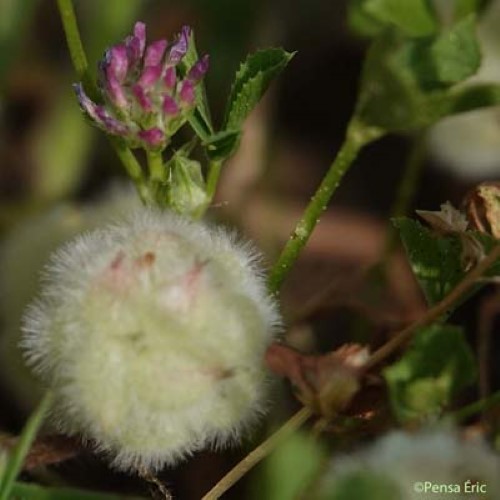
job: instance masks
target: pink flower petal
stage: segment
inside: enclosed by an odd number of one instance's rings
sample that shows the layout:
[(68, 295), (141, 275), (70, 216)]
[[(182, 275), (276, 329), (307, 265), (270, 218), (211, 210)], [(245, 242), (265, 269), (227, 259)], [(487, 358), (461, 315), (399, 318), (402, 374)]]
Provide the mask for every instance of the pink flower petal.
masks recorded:
[(165, 135), (161, 129), (155, 127), (147, 130), (143, 130), (138, 133), (138, 137), (149, 147), (157, 147), (162, 145), (165, 141)]
[(162, 107), (163, 111), (166, 115), (173, 116), (178, 114), (179, 112), (179, 107), (175, 100), (170, 96), (166, 95), (164, 99)]
[(157, 41), (153, 42), (147, 47), (144, 60), (144, 67), (154, 66), (158, 66), (161, 62), (167, 46), (167, 41), (162, 39)]

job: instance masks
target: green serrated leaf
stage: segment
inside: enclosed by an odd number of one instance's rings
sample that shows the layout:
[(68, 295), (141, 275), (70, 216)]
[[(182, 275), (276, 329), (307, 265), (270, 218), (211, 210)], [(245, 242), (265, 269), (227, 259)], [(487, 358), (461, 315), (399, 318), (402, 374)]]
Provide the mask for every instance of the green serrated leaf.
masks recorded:
[(411, 38), (405, 37), (393, 30), (389, 30), (377, 37), (368, 52), (362, 73), (360, 93), (356, 109), (356, 117), (364, 124), (381, 128), (386, 131), (405, 131), (418, 129), (431, 125), (444, 116), (458, 112), (460, 106), (470, 105), (486, 105), (486, 98), (492, 99), (492, 95), (461, 95), (452, 86), (470, 76), (479, 68), (480, 56), (473, 17), (467, 17), (448, 30), (433, 37), (419, 38)]
[(135, 497), (118, 495), (88, 491), (70, 488), (59, 488), (43, 487), (38, 485), (18, 482), (14, 484), (11, 495), (11, 499), (34, 500), (141, 500), (141, 497)]
[(239, 129), (244, 120), (260, 100), (271, 82), (286, 66), (295, 53), (289, 53), (279, 48), (263, 49), (248, 56), (245, 62), (241, 64), (235, 78), (227, 105), (223, 129)]
[(462, 246), (460, 239), (455, 236), (448, 236), (444, 237), (433, 234), (431, 230), (425, 227), (418, 222), (408, 218), (398, 218), (393, 221), (399, 232), (413, 272), (419, 283), (429, 304), (433, 305), (441, 300), (462, 280), (465, 275), (461, 260)]
[(419, 331), (414, 338), (412, 344), (400, 360), (384, 370), (384, 376), (387, 381), (392, 408), (397, 418), (402, 422), (414, 420), (423, 420), (437, 417), (451, 401), (454, 395), (460, 390), (474, 382), (476, 375), (476, 368), (473, 354), (460, 328), (450, 325), (436, 323)]
[(439, 89), (431, 91), (422, 89), (413, 71), (410, 54), (415, 42), (406, 40), (392, 31), (388, 31), (376, 38), (369, 50), (366, 57), (361, 79), (361, 86), (355, 114), (358, 120), (368, 126), (377, 127), (387, 132), (415, 130), (430, 125), (439, 119), (448, 108), (444, 104), (438, 105), (446, 96), (446, 91)]
[(458, 22), (450, 29), (436, 37), (425, 42), (421, 41), (409, 44), (406, 64), (407, 62), (420, 86), (425, 89), (431, 89), (449, 86), (461, 82), (476, 73), (479, 68), (481, 60), (481, 54), (476, 32), (475, 15), (471, 15)]
[(212, 135), (203, 143), (206, 149), (209, 159), (215, 161), (223, 161), (232, 156), (239, 146), (242, 130), (226, 130)]
[(382, 23), (395, 26), (408, 36), (426, 36), (434, 33), (438, 30), (438, 25), (430, 0), (365, 0), (364, 5), (367, 14), (371, 15), (375, 19)]

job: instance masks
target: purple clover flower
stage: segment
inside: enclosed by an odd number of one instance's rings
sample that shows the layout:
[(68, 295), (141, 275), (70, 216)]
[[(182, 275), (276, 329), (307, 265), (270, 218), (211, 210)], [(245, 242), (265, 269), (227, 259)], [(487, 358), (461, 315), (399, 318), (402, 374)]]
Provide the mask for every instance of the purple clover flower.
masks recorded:
[(134, 27), (134, 32), (122, 42), (108, 49), (99, 64), (99, 87), (105, 103), (96, 105), (86, 94), (81, 83), (73, 84), (81, 108), (96, 125), (107, 133), (122, 137), (132, 147), (161, 150), (167, 145), (171, 137), (188, 118), (195, 105), (195, 90), (208, 70), (209, 60), (207, 55), (198, 60), (188, 71), (184, 79), (180, 78), (177, 66), (181, 63), (189, 48), (191, 31), (189, 27), (183, 27), (176, 39), (170, 44), (165, 40), (155, 41), (146, 46), (146, 28), (144, 23), (138, 21)]

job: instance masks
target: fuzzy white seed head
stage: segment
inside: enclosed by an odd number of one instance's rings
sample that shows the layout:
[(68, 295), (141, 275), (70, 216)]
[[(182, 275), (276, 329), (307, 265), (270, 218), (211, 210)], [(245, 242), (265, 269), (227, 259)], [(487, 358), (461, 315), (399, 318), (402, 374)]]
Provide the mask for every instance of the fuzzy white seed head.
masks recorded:
[[(427, 492), (415, 489), (415, 485), (426, 482), (436, 485), (460, 485), (463, 494), (465, 482), (486, 484), (487, 495), (480, 495), (488, 499), (500, 498), (500, 456), (490, 449), (482, 439), (463, 439), (456, 430), (445, 428), (423, 430), (413, 434), (401, 431), (394, 431), (379, 439), (371, 446), (351, 455), (334, 457), (331, 470), (326, 476), (322, 489), (333, 499), (343, 480), (354, 475), (365, 474), (380, 478), (385, 484), (392, 485), (394, 491), (398, 491), (400, 500), (423, 500), (440, 497), (436, 492)], [(472, 495), (463, 495), (455, 498), (468, 498)]]
[(80, 434), (110, 456), (114, 467), (126, 470), (157, 469), (209, 444), (222, 445), (238, 436), (262, 410), (263, 389), (266, 373), (263, 363), (264, 353), (280, 322), (276, 307), (267, 294), (254, 251), (225, 230), (189, 221), (173, 214), (142, 208), (124, 221), (78, 238), (56, 253), (46, 270), (46, 281), (40, 298), (29, 310), (25, 318), (23, 343), (28, 359), (50, 384), (56, 396), (55, 417), (60, 429), (68, 434)]

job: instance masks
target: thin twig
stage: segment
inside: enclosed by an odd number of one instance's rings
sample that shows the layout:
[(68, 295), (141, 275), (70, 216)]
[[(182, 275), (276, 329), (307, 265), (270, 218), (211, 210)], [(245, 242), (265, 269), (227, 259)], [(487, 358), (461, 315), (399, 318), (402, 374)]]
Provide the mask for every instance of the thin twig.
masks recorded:
[(472, 416), (477, 413), (483, 412), (493, 407), (500, 405), (500, 390), (486, 398), (481, 399), (462, 408), (450, 414), (448, 417), (454, 421), (459, 422), (468, 418)]
[(398, 333), (384, 345), (374, 352), (363, 367), (363, 371), (367, 371), (382, 361), (397, 350), (398, 348), (409, 340), (419, 328), (426, 326), (433, 322), (448, 311), (472, 286), (474, 286), (481, 277), (500, 257), (500, 244), (497, 244), (489, 254), (473, 269), (464, 278), (443, 300), (428, 310), (425, 315)]
[(149, 471), (144, 469), (139, 471), (140, 477), (149, 483), (155, 488), (156, 488), (161, 495), (165, 500), (173, 500), (173, 496), (165, 484), (156, 476)]
[(214, 500), (219, 498), (250, 470), (258, 463), (275, 449), (278, 444), (295, 431), (311, 417), (312, 413), (309, 408), (304, 407), (296, 413), (284, 424), (279, 429), (252, 451), (223, 477), (207, 494), (203, 496), (202, 500)]

